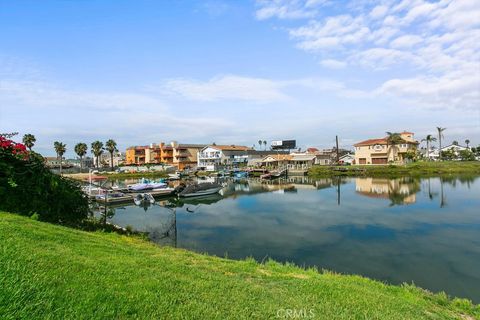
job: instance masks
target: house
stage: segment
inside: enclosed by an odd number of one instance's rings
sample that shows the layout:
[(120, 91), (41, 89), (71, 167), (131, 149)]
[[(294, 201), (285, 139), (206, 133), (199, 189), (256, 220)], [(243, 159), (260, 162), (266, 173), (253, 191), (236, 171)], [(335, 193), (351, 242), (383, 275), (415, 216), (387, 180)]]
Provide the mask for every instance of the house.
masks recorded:
[[(150, 153), (146, 150), (150, 148), (148, 146), (133, 146), (126, 149), (126, 165), (142, 165), (148, 163), (150, 163), (146, 161), (151, 159), (150, 158)], [(147, 155), (148, 155), (148, 159), (147, 160)]]
[(242, 165), (246, 165), (248, 161), (248, 157), (247, 152), (252, 149), (248, 147), (244, 146), (228, 145), (211, 145), (205, 147), (198, 151), (197, 158), (197, 167), (202, 168), (208, 171), (214, 171), (218, 170), (223, 167), (230, 166), (237, 167)]
[(355, 159), (355, 155), (349, 153), (344, 155), (339, 158), (339, 164), (343, 164), (350, 165), (354, 163)]
[[(125, 160), (125, 154), (121, 154), (123, 153), (116, 151), (118, 152), (114, 152), (113, 157), (113, 167), (117, 167), (123, 165), (123, 164)], [(111, 161), (111, 156), (109, 152), (104, 152), (100, 157), (100, 164), (104, 166), (110, 167), (112, 166)]]
[[(467, 150), (469, 150), (469, 148), (455, 144), (451, 144), (444, 147), (442, 147), (441, 152), (443, 152), (452, 151), (456, 158), (455, 160), (460, 160), (460, 151)], [(439, 150), (437, 149), (434, 150), (429, 152), (429, 158), (434, 160), (438, 160), (439, 158)]]
[(290, 160), (288, 165), (287, 168), (293, 170), (306, 170), (310, 168), (315, 164), (317, 157), (316, 155), (312, 154), (293, 154), (291, 159)]
[(293, 159), (293, 155), (287, 154), (272, 154), (265, 156), (260, 162), (262, 167), (269, 168), (281, 168), (286, 167), (291, 163), (289, 162)]
[(407, 152), (416, 151), (419, 143), (414, 138), (414, 133), (404, 131), (400, 133), (401, 143), (393, 145), (389, 143), (387, 137), (366, 140), (355, 144), (355, 164), (377, 164), (400, 163), (405, 163)]
[[(331, 165), (335, 163), (336, 163), (337, 156), (337, 152), (335, 147), (332, 147), (334, 148), (320, 150), (316, 148), (308, 148), (306, 152), (306, 154), (313, 154), (315, 155), (315, 159), (314, 164), (317, 165)], [(338, 156), (340, 157), (346, 154), (348, 154), (351, 152), (348, 150), (339, 148), (338, 152)]]

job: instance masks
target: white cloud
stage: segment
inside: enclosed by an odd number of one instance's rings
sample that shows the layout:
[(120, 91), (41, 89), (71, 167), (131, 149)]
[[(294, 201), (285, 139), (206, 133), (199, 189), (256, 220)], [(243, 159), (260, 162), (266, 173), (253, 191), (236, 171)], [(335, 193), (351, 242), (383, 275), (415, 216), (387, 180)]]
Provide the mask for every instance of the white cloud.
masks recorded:
[(205, 101), (232, 100), (239, 100), (250, 101), (260, 103), (264, 103), (288, 100), (288, 96), (282, 92), (279, 84), (272, 80), (259, 78), (251, 78), (232, 75), (226, 75), (213, 78), (205, 82), (187, 79), (175, 79), (167, 80), (161, 87), (163, 92), (179, 95), (192, 100)]
[(294, 19), (311, 18), (315, 16), (319, 13), (319, 8), (329, 4), (330, 0), (257, 0), (256, 3), (257, 9), (255, 15), (258, 20), (263, 20), (271, 18), (286, 19)]
[(393, 40), (389, 45), (393, 48), (398, 48), (396, 49), (403, 48), (408, 49), (421, 42), (422, 42), (422, 37), (415, 35), (403, 35)]
[[(310, 9), (295, 2), (309, 18), (303, 25), (289, 29), (289, 35), (298, 48), (319, 56), (322, 66), (339, 67), (345, 64), (376, 70), (389, 70), (401, 74), (409, 74), (406, 78), (396, 78), (377, 83), (380, 92), (394, 93), (401, 99), (406, 98), (419, 105), (455, 106), (459, 107), (472, 108), (479, 94), (480, 88), (477, 84), (480, 75), (480, 2), (475, 0), (446, 0), (436, 1), (414, 0), (404, 0), (400, 2), (382, 0), (358, 2), (353, 0), (341, 4), (337, 3), (337, 10), (329, 12), (343, 12), (339, 14), (332, 14), (325, 10), (319, 15), (317, 7)], [(442, 88), (444, 92), (435, 89), (432, 83)], [(417, 86), (426, 90), (414, 90)]]
[(320, 62), (321, 65), (328, 68), (335, 69), (341, 69), (346, 67), (347, 65), (347, 63), (346, 62), (333, 59), (325, 59)]
[(382, 18), (388, 11), (388, 7), (384, 5), (379, 5), (375, 7), (374, 7), (370, 13), (371, 14), (369, 14), (371, 18), (376, 19)]

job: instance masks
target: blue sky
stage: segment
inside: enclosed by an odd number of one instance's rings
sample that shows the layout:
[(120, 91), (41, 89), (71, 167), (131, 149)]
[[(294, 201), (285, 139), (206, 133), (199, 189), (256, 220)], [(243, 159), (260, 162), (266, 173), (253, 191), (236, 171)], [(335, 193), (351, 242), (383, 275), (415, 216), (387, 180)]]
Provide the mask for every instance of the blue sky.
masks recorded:
[(418, 139), (435, 132), (435, 126), (446, 127), (446, 141), (470, 139), (476, 146), (480, 140), (480, 2), (471, 0), (339, 1), (320, 0), (196, 1), (50, 1), (0, 0), (0, 132), (33, 133), (37, 138), (36, 150), (46, 155), (53, 155), (53, 140), (66, 142), (70, 157), (75, 143), (114, 138), (122, 150), (130, 145), (174, 140), (193, 143), (220, 143), (254, 145), (258, 140), (297, 139), (299, 146), (331, 147), (338, 133), (342, 147), (348, 147), (360, 140), (383, 136), (385, 131), (413, 130)]

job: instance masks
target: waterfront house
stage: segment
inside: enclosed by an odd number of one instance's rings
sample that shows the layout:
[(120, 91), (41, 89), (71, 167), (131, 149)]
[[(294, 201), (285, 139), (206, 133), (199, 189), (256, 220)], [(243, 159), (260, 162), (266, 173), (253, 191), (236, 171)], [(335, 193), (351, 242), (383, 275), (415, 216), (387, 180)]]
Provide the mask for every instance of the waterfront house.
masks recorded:
[(350, 165), (354, 163), (355, 159), (355, 158), (354, 154), (351, 154), (349, 153), (344, 155), (339, 158), (339, 164), (343, 164)]
[(399, 134), (402, 140), (400, 143), (393, 145), (387, 141), (387, 137), (370, 139), (360, 142), (355, 144), (355, 164), (377, 164), (400, 163), (404, 163), (406, 159), (405, 155), (409, 152), (416, 151), (419, 143), (414, 139), (414, 135), (413, 133), (405, 131)]
[(293, 155), (287, 154), (272, 154), (265, 156), (260, 162), (262, 167), (274, 169), (275, 168), (283, 168), (287, 167), (290, 162), (293, 158)]
[[(469, 148), (455, 144), (451, 144), (446, 146), (442, 147), (441, 152), (443, 152), (452, 151), (456, 158), (456, 159), (453, 160), (461, 160), (460, 155), (460, 151), (469, 150)], [(429, 158), (433, 160), (438, 160), (439, 158), (439, 154), (440, 154), (438, 149), (434, 149), (436, 150), (431, 150), (429, 153)]]
[(248, 157), (247, 152), (252, 149), (248, 147), (244, 146), (228, 145), (211, 145), (203, 148), (198, 152), (197, 159), (197, 165), (199, 169), (203, 169), (207, 171), (215, 171), (225, 167), (230, 166), (236, 167), (248, 163)]

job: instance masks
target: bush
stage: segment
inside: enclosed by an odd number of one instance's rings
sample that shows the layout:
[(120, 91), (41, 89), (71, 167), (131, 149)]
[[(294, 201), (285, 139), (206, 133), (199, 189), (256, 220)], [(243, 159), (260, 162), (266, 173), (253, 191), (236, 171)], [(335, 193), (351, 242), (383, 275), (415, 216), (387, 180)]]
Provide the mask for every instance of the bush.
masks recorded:
[(79, 223), (88, 216), (88, 199), (81, 189), (78, 183), (55, 174), (45, 167), (43, 157), (35, 152), (28, 152), (24, 146), (0, 135), (0, 210), (13, 212), (30, 217), (37, 212), (38, 220), (70, 225), (74, 225)]

